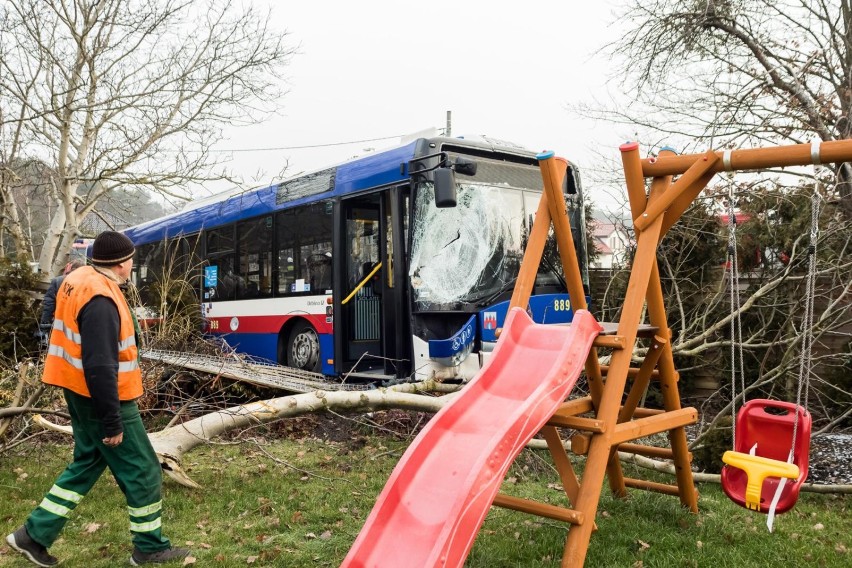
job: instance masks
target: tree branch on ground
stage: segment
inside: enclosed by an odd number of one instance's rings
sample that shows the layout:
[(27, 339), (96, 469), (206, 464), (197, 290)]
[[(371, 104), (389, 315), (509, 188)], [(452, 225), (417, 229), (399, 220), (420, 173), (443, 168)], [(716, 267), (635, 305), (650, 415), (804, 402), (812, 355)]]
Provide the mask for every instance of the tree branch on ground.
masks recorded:
[[(182, 469), (183, 456), (193, 448), (227, 432), (236, 429), (319, 411), (352, 412), (362, 413), (393, 408), (431, 412), (437, 412), (453, 394), (437, 397), (419, 393), (429, 393), (439, 385), (434, 381), (425, 381), (418, 383), (409, 383), (385, 388), (361, 391), (322, 391), (286, 396), (245, 404), (214, 412), (162, 430), (150, 433), (149, 437), (166, 474), (181, 485), (196, 488), (200, 487)], [(64, 433), (71, 433), (71, 427), (56, 424), (39, 417), (36, 421), (40, 426)]]

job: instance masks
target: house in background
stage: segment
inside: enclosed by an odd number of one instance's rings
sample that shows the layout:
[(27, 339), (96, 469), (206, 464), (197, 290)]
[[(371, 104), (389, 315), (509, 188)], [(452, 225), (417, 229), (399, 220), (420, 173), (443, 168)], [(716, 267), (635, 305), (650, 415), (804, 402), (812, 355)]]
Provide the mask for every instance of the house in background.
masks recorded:
[(594, 223), (594, 244), (597, 251), (597, 256), (590, 268), (605, 269), (624, 266), (628, 255), (630, 239), (627, 228), (624, 222), (615, 223), (595, 218)]

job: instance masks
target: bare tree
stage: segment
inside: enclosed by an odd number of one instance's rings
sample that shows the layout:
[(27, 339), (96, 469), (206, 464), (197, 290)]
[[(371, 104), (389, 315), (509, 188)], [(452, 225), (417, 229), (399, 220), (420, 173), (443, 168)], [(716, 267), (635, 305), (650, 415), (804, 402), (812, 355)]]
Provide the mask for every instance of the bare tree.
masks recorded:
[[(628, 32), (610, 49), (620, 63), (613, 74), (622, 92), (629, 94), (629, 101), (619, 100), (615, 107), (592, 113), (643, 127), (651, 136), (676, 141), (694, 141), (694, 147), (753, 146), (849, 138), (852, 133), (852, 7), (848, 0), (656, 0), (631, 2), (620, 18), (628, 23)], [(852, 169), (848, 163), (836, 167), (845, 215), (852, 216)]]
[(22, 180), (21, 167), (35, 160), (47, 165), (45, 180), (51, 201), (55, 203), (38, 261), (43, 271), (54, 274), (79, 232), (80, 223), (103, 198), (119, 188), (145, 188), (180, 197), (187, 184), (224, 176), (216, 171), (208, 149), (220, 138), (223, 125), (256, 122), (279, 105), (284, 91), (279, 77), (294, 50), (285, 43), (286, 34), (270, 27), (267, 14), (259, 12), (249, 3), (236, 3), (226, 0), (8, 0), (0, 6), (0, 207), (3, 228), (19, 251), (28, 251), (29, 241), (13, 196)]
[[(596, 117), (631, 125), (643, 138), (684, 147), (690, 151), (836, 140), (852, 137), (852, 3), (848, 0), (632, 0), (619, 16), (629, 26), (621, 39), (609, 48), (616, 65), (612, 76), (622, 94), (612, 104), (580, 109)], [(849, 365), (852, 295), (848, 276), (852, 262), (852, 167), (842, 163), (818, 172), (799, 170), (717, 180), (662, 244), (658, 257), (674, 337), (671, 345), (685, 380), (699, 376), (713, 377), (724, 386), (730, 382), (731, 312), (726, 290), (730, 277), (722, 270), (725, 257), (725, 229), (717, 220), (726, 208), (728, 189), (733, 188), (738, 210), (748, 221), (740, 226), (739, 257), (745, 266), (737, 285), (744, 334), (742, 344), (750, 398), (758, 394), (792, 400), (803, 350), (803, 318), (810, 215), (809, 198), (817, 178), (821, 178), (822, 212), (817, 246), (814, 372), (810, 376), (813, 397), (809, 404), (820, 430), (848, 424), (849, 381), (842, 378)], [(730, 391), (722, 388), (707, 406), (723, 412), (706, 414), (706, 420), (715, 425), (730, 414)]]

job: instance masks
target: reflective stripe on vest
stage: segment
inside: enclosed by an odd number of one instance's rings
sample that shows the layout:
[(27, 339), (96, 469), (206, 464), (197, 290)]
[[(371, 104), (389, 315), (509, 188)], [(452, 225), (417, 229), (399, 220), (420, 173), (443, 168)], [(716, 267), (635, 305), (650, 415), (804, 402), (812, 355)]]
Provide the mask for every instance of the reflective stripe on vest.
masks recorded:
[(82, 267), (66, 276), (57, 294), (55, 318), (42, 379), (45, 383), (67, 388), (83, 396), (90, 397), (83, 370), (82, 357), (82, 342), (77, 321), (80, 313), (87, 303), (96, 296), (109, 297), (117, 307), (120, 323), (117, 341), (118, 359), (118, 394), (121, 401), (133, 400), (142, 395), (143, 391), (132, 315), (125, 299), (117, 284), (91, 267)]

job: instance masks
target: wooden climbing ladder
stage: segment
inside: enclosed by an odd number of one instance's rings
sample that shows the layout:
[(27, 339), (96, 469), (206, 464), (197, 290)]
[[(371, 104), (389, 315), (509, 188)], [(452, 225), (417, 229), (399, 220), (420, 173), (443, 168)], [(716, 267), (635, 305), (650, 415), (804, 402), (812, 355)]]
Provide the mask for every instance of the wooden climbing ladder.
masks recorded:
[[(698, 495), (693, 483), (685, 426), (697, 422), (696, 408), (682, 408), (657, 260), (657, 249), (661, 240), (717, 172), (847, 161), (852, 160), (852, 140), (678, 156), (670, 150), (663, 150), (658, 157), (641, 160), (637, 142), (620, 146), (628, 196), (637, 240), (637, 244), (619, 322), (607, 325), (590, 350), (585, 366), (590, 395), (563, 403), (542, 431), (571, 507), (560, 507), (498, 493), (492, 504), (570, 523), (561, 566), (582, 567), (587, 552), (605, 476), (614, 495), (626, 497), (628, 488), (641, 489), (677, 496), (683, 506), (697, 513)], [(587, 307), (562, 189), (568, 162), (547, 153), (538, 156), (545, 187), (530, 235), (510, 306), (527, 307), (551, 225), (555, 234), (573, 310)], [(616, 451), (673, 460), (677, 480), (671, 485), (625, 477)], [(572, 429), (579, 432), (570, 439), (572, 453), (587, 456), (582, 478), (575, 474), (557, 427)], [(663, 399), (663, 410), (638, 406), (651, 379), (658, 381)], [(635, 443), (640, 438), (667, 431), (670, 447), (664, 448)], [(647, 356), (637, 368), (631, 364), (637, 340), (649, 341)], [(602, 366), (598, 360), (598, 348), (612, 349), (609, 366)], [(652, 178), (647, 191), (645, 178)], [(647, 306), (647, 322), (642, 321)]]

